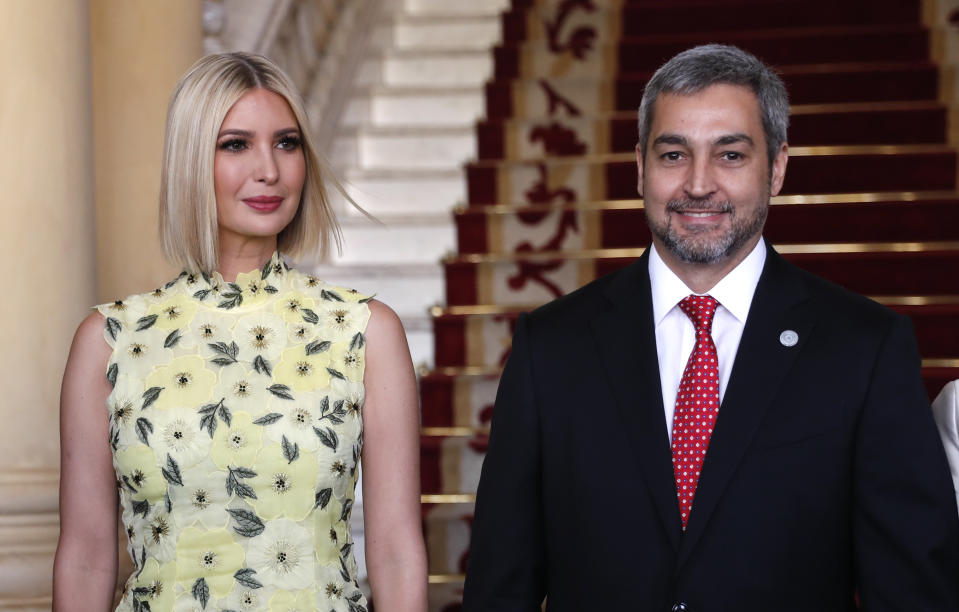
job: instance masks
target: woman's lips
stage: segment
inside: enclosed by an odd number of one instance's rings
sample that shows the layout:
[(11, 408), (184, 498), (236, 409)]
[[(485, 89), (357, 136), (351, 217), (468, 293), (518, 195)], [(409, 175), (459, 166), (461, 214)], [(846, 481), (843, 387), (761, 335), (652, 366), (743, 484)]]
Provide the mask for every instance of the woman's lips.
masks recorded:
[(254, 196), (256, 197), (244, 198), (242, 201), (255, 210), (263, 212), (269, 212), (278, 208), (283, 203), (283, 198), (278, 196)]

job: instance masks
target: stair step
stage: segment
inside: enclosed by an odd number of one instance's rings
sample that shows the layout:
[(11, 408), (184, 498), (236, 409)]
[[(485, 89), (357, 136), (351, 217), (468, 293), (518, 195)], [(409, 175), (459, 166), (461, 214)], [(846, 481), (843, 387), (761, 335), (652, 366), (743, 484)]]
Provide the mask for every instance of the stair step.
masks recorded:
[(471, 123), (485, 115), (483, 89), (475, 87), (397, 87), (372, 86), (356, 89), (349, 99), (343, 118), (343, 127), (371, 125), (380, 127), (393, 126), (461, 126)]
[[(433, 324), (435, 342), (434, 354), (436, 367), (503, 367), (509, 354), (517, 317), (526, 307), (486, 307), (445, 310), (435, 309)], [(959, 353), (959, 295), (937, 297), (914, 297), (914, 303), (891, 303), (888, 307), (911, 318), (922, 356), (929, 358), (949, 358)]]
[[(373, 170), (352, 169), (345, 172), (345, 187), (349, 195), (362, 207), (372, 214), (391, 216), (403, 214), (447, 214), (455, 204), (465, 200), (465, 188), (462, 172), (457, 170), (406, 168)], [(348, 208), (339, 194), (332, 194), (331, 199), (344, 209)]]
[(420, 445), (421, 467), (421, 491), (426, 494), (455, 494), (476, 491), (480, 476), (483, 461), (488, 445), (488, 436), (477, 435), (472, 437), (456, 436), (421, 436)]
[(393, 126), (385, 128), (379, 127), (358, 128), (340, 131), (334, 144), (334, 158), (337, 163), (345, 163), (365, 169), (386, 169), (411, 167), (460, 170), (463, 162), (469, 159), (475, 159), (477, 150), (475, 130), (470, 126), (431, 127), (423, 126)]
[(469, 49), (487, 52), (501, 41), (501, 31), (499, 10), (475, 15), (450, 14), (446, 15), (431, 15), (399, 14), (380, 21), (375, 27), (373, 37), (373, 48), (384, 49), (411, 50)]
[[(909, 62), (861, 62), (838, 64), (808, 64), (782, 67), (780, 71), (793, 104), (825, 104), (830, 103), (934, 100), (938, 97), (939, 69), (928, 61)], [(600, 77), (505, 80), (494, 80), (486, 85), (486, 110), (488, 118), (545, 117), (555, 114), (598, 115), (616, 111), (633, 111), (639, 107), (644, 87), (652, 72), (629, 74), (620, 74), (612, 79)], [(569, 109), (568, 113), (556, 109)]]
[[(467, 368), (442, 368), (423, 374), (420, 378), (422, 413), (423, 427), (489, 427), (500, 373), (500, 368)], [(959, 378), (959, 358), (947, 359), (923, 359), (922, 377), (930, 401), (938, 395), (946, 384)]]
[(489, 79), (493, 71), (493, 60), (488, 50), (454, 49), (426, 50), (406, 50), (390, 49), (377, 54), (370, 54), (364, 60), (361, 72), (378, 75), (378, 80), (372, 81), (390, 87), (459, 87), (463, 86), (480, 87)]
[(474, 503), (457, 503), (455, 504), (440, 504), (425, 506), (423, 512), (427, 546), (428, 570), (430, 574), (463, 574), (466, 570), (466, 560), (468, 555), (474, 507)]
[(596, 33), (610, 30), (623, 37), (654, 33), (717, 32), (779, 28), (786, 22), (793, 27), (812, 27), (816, 26), (920, 23), (922, 6), (920, 0), (879, 0), (871, 2), (835, 2), (828, 0), (797, 0), (770, 2), (766, 0), (697, 3), (693, 2), (627, 2), (620, 8), (608, 5), (592, 11), (583, 9), (568, 11), (566, 19), (560, 22), (557, 2), (530, 9), (519, 4), (503, 15), (503, 37), (507, 42), (544, 38), (548, 35), (545, 24), (561, 28), (570, 20), (579, 28), (586, 28)]
[[(921, 192), (912, 193), (827, 194), (823, 196), (781, 196), (771, 199), (772, 208), (763, 232), (770, 241), (785, 243), (949, 241), (959, 235), (959, 192)], [(462, 208), (455, 215), (458, 252), (462, 254), (481, 253), (509, 253), (527, 250), (524, 244), (532, 244), (534, 249), (567, 250), (640, 247), (651, 241), (642, 200), (615, 201), (560, 206), (534, 205), (517, 208), (496, 206)]]
[(471, 0), (467, 2), (451, 2), (447, 0), (404, 0), (403, 4), (406, 14), (427, 16), (484, 15), (497, 14), (510, 8), (510, 0)]
[[(492, 304), (523, 305), (543, 303), (561, 296), (601, 276), (629, 265), (642, 253), (642, 249), (587, 250), (571, 253), (546, 252), (514, 255), (464, 255), (445, 261), (446, 305)], [(955, 290), (955, 272), (959, 267), (959, 242), (937, 242), (933, 243), (862, 243), (805, 245), (799, 244), (777, 245), (779, 252), (801, 267), (858, 293), (869, 295), (951, 295)]]
[(745, 32), (687, 34), (670, 36), (650, 35), (618, 40), (606, 40), (580, 57), (571, 58), (569, 52), (557, 49), (543, 40), (504, 44), (494, 49), (496, 79), (528, 78), (543, 75), (581, 77), (599, 73), (623, 73), (652, 72), (670, 58), (684, 50), (700, 44), (721, 43), (739, 46), (775, 66), (837, 62), (922, 61), (929, 57), (929, 32), (918, 23), (886, 25), (775, 29)]
[[(949, 110), (937, 101), (914, 101), (910, 102), (846, 103), (824, 105), (802, 105), (791, 107), (789, 142), (791, 146), (929, 144), (942, 144), (946, 142)], [(511, 159), (516, 160), (558, 156), (633, 152), (637, 142), (637, 114), (634, 110), (599, 116), (577, 117), (543, 117), (508, 120), (497, 119), (481, 121), (476, 125), (478, 156), (481, 160)]]
[(339, 265), (353, 264), (379, 265), (383, 262), (402, 265), (414, 264), (434, 266), (444, 256), (453, 251), (455, 246), (454, 233), (449, 213), (423, 214), (380, 216), (376, 220), (350, 215), (340, 215), (341, 227), (343, 234), (343, 250), (341, 254), (334, 253), (326, 263)]
[[(781, 194), (853, 193), (868, 191), (956, 190), (956, 151), (946, 145), (897, 145), (887, 146), (796, 147), (790, 149), (789, 167)], [(578, 201), (632, 199), (636, 197), (636, 156), (627, 153), (581, 158), (550, 158), (535, 162), (489, 161), (468, 164), (467, 169), (469, 204), (478, 206), (501, 203), (568, 203)]]

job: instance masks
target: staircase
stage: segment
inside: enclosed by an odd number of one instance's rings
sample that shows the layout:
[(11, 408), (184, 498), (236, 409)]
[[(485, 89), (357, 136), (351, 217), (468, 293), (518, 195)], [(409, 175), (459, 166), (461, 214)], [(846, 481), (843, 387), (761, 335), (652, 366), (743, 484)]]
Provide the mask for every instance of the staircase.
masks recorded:
[(443, 300), (442, 258), (455, 248), (455, 234), (450, 212), (455, 204), (466, 202), (466, 190), (462, 165), (476, 156), (475, 121), (484, 114), (483, 86), (492, 75), (493, 60), (489, 49), (500, 41), (499, 13), (508, 5), (508, 0), (484, 0), (452, 2), (437, 0), (382, 0), (367, 52), (356, 76), (333, 147), (331, 159), (350, 196), (377, 219), (372, 221), (341, 200), (337, 207), (344, 232), (345, 252), (316, 270), (323, 278), (373, 292), (400, 315), (408, 334), (414, 364), (433, 364), (432, 328), (427, 309)]
[(806, 269), (879, 301), (912, 318), (923, 357), (923, 379), (931, 398), (959, 373), (959, 200), (956, 149), (948, 142), (949, 108), (939, 95), (949, 89), (931, 55), (931, 31), (923, 24), (921, 0), (530, 0), (514, 0), (501, 17), (502, 42), (495, 50), (493, 75), (485, 87), (485, 119), (475, 125), (479, 159), (467, 165), (466, 205), (455, 212), (457, 253), (444, 258), (445, 306), (432, 308), (435, 368), (421, 375), (423, 503), (431, 577), (431, 611), (458, 611), (468, 551), (473, 499), (486, 446), (494, 395), (518, 313), (566, 293), (637, 258), (650, 239), (636, 191), (636, 112), (645, 82), (662, 62), (685, 48), (710, 41), (737, 44), (778, 67), (791, 96), (790, 160), (782, 195), (774, 199), (764, 234), (785, 257)]

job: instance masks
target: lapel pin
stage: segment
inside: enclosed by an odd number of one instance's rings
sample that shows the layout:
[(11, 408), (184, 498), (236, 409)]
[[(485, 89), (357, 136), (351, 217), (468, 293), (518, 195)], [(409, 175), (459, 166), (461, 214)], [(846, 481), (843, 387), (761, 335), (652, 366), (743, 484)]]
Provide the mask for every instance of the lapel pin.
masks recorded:
[(799, 337), (796, 331), (790, 330), (784, 330), (780, 335), (779, 340), (782, 345), (786, 347), (790, 347), (794, 346), (798, 343)]

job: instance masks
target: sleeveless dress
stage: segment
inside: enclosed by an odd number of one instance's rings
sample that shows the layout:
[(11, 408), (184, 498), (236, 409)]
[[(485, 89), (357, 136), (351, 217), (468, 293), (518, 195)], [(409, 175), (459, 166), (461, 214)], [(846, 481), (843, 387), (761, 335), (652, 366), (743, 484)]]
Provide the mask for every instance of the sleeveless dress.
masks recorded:
[(117, 612), (288, 610), (366, 612), (367, 602), (357, 585), (349, 523), (361, 450), (365, 330), (370, 315), (368, 298), (351, 290), (332, 286), (288, 267), (277, 253), (261, 270), (239, 275), (235, 281), (184, 273), (160, 289), (96, 307), (106, 318), (104, 336), (113, 349), (106, 376), (113, 387), (108, 399), (109, 433), (124, 526), (134, 567)]

